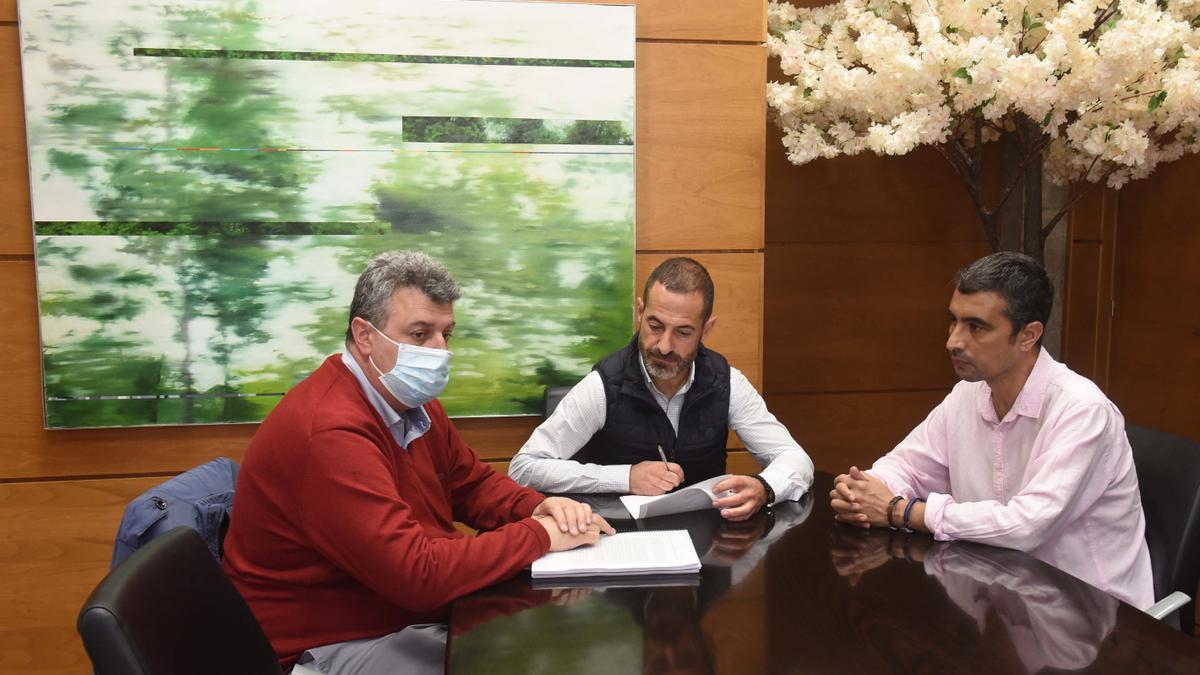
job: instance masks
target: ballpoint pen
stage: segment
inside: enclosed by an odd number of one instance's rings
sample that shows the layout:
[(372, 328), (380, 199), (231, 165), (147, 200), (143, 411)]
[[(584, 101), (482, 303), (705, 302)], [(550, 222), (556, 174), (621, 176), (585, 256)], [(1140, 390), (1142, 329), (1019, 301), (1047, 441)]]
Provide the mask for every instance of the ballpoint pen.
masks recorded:
[(664, 468), (670, 471), (670, 467), (666, 456), (660, 444), (657, 448), (658, 453), (664, 464)]

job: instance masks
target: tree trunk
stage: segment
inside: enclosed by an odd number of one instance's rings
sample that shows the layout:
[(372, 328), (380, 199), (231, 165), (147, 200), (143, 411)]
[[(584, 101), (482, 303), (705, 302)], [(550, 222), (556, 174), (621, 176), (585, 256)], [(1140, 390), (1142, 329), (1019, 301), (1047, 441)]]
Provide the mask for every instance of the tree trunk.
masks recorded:
[[(999, 210), (1001, 226), (999, 250), (1022, 251), (1043, 265), (1055, 286), (1055, 299), (1049, 323), (1045, 326), (1043, 345), (1057, 358), (1061, 351), (1062, 301), (1062, 286), (1065, 280), (1065, 244), (1057, 239), (1047, 259), (1046, 234), (1042, 228), (1058, 210), (1066, 206), (1067, 193), (1060, 189), (1050, 189), (1048, 196), (1044, 194), (1042, 162), (1039, 147), (1044, 140), (1041, 130), (1036, 123), (1023, 116), (1018, 116), (1015, 130), (1004, 134), (1004, 156), (1002, 186), (1013, 185), (1013, 191)], [(1049, 218), (1043, 208), (1045, 199), (1049, 199)], [(1037, 152), (1038, 156), (1030, 158), (1032, 152)]]
[(1002, 185), (1007, 186), (1013, 185), (1013, 191), (1001, 208), (1002, 229), (1000, 240), (1000, 250), (1020, 250), (1044, 265), (1044, 242), (1042, 232), (1042, 185), (1043, 177), (1041, 156), (1030, 159), (1030, 155), (1041, 142), (1042, 132), (1038, 125), (1022, 115), (1017, 115), (1016, 129), (1004, 134), (1004, 156)]

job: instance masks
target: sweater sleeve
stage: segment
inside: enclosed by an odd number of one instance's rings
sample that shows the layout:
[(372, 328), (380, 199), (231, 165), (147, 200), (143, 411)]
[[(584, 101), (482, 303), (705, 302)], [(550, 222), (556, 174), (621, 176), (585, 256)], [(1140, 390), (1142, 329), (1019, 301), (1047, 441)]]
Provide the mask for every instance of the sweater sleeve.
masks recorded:
[(494, 530), (508, 523), (530, 517), (533, 511), (545, 498), (541, 493), (519, 485), (506, 474), (497, 472), (479, 459), (477, 453), (463, 441), (439, 404), (425, 406), (431, 417), (436, 418), (432, 428), (446, 428), (449, 465), (447, 479), (452, 498), (455, 519), (479, 530)]
[(532, 519), (521, 520), (477, 537), (442, 538), (428, 536), (419, 521), (420, 505), (410, 505), (397, 489), (393, 469), (372, 438), (358, 429), (336, 428), (313, 434), (299, 488), (300, 519), (314, 548), (334, 564), (395, 605), (416, 612), (432, 612), (462, 596), (512, 576), (549, 550), (549, 538), (542, 526)]

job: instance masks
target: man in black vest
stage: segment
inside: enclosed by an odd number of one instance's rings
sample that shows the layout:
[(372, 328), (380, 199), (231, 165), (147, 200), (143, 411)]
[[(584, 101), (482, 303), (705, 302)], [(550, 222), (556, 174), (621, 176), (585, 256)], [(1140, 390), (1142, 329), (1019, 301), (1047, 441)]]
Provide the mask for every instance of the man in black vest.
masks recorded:
[(652, 272), (636, 305), (638, 332), (628, 345), (599, 362), (563, 399), (549, 419), (539, 426), (510, 464), (510, 475), (519, 483), (547, 492), (608, 492), (653, 495), (725, 474), (727, 430), (733, 429), (764, 468), (760, 475), (728, 477), (713, 487), (716, 493), (730, 492), (713, 503), (725, 518), (735, 521), (748, 518), (765, 505), (800, 498), (811, 486), (814, 464), (771, 413), (744, 375), (701, 341), (713, 329), (713, 282), (706, 269), (693, 259), (680, 257), (666, 260)]

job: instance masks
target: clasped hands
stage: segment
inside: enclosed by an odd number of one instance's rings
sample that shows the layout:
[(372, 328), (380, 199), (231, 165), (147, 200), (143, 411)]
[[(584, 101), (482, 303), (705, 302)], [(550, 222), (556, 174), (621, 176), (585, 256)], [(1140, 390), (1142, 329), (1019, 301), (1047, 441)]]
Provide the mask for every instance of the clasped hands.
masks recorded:
[(856, 586), (865, 574), (892, 559), (901, 559), (916, 562), (922, 562), (933, 541), (928, 537), (908, 533), (873, 531), (864, 532), (855, 530), (838, 529), (833, 532), (831, 544), (831, 559), (835, 569), (839, 575), (846, 577), (851, 586)]
[(831, 505), (835, 513), (835, 519), (839, 522), (863, 528), (888, 526), (887, 512), (889, 503), (894, 495), (881, 480), (855, 467), (851, 467), (848, 473), (839, 475), (834, 479), (834, 486), (830, 493)]
[[(713, 507), (719, 510), (722, 517), (732, 522), (744, 521), (756, 513), (765, 504), (766, 496), (762, 484), (756, 479), (749, 476), (741, 476), (733, 475), (713, 486), (713, 491), (718, 494), (729, 493), (713, 501)], [(653, 496), (661, 495), (673, 490), (684, 481), (684, 473), (682, 467), (674, 462), (644, 461), (631, 466), (629, 484), (631, 494)]]
[(536, 506), (532, 515), (546, 530), (551, 542), (550, 551), (570, 550), (579, 546), (598, 543), (601, 533), (611, 535), (616, 532), (601, 515), (592, 512), (591, 506), (565, 497), (548, 497)]

